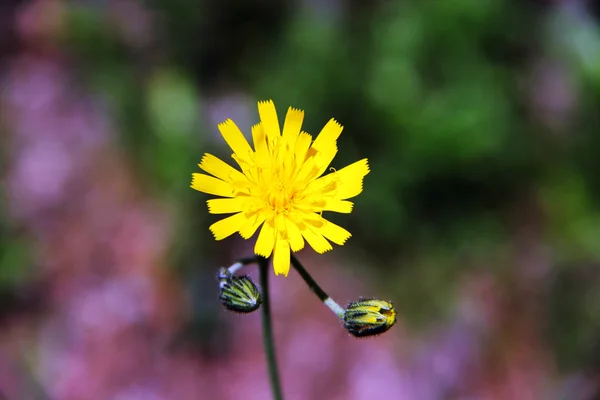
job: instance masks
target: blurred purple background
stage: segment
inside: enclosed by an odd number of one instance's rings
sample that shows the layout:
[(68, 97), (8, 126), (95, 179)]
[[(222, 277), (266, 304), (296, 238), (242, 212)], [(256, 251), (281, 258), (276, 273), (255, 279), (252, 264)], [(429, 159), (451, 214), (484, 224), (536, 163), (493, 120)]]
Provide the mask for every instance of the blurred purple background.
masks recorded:
[[(235, 238), (215, 243), (207, 228), (215, 219), (206, 212), (206, 196), (187, 187), (204, 151), (229, 156), (215, 124), (232, 117), (245, 132), (257, 121), (256, 101), (273, 97), (281, 114), (290, 105), (306, 110), (306, 128), (315, 133), (332, 116), (345, 125), (335, 166), (367, 156), (373, 169), (351, 215), (336, 220), (355, 235), (345, 246), (320, 257), (307, 249), (298, 256), (321, 285), (341, 304), (366, 296), (390, 299), (400, 311), (398, 325), (381, 337), (359, 340), (350, 336), (296, 275), (271, 278), (276, 345), (286, 399), (530, 400), (599, 398), (600, 270), (599, 185), (600, 26), (598, 2), (580, 0), (540, 1), (481, 0), (461, 1), (262, 1), (6, 0), (0, 4), (0, 342), (0, 398), (73, 400), (270, 399), (258, 314), (232, 315), (218, 304), (216, 270), (252, 253), (253, 242)], [(256, 266), (247, 268), (256, 281)]]

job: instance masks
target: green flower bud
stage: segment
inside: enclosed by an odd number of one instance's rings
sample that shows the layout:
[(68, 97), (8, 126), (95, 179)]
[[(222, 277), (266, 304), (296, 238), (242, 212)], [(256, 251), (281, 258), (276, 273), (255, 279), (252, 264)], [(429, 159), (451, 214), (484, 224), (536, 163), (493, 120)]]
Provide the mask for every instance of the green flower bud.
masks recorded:
[(386, 301), (374, 299), (362, 299), (356, 302), (352, 302), (347, 306), (343, 316), (344, 322), (344, 326), (348, 332), (357, 337), (362, 337), (375, 335), (388, 331), (395, 323), (397, 314), (392, 304)]
[(249, 313), (258, 309), (262, 301), (261, 294), (255, 283), (251, 280), (249, 276), (234, 276), (225, 268), (220, 268), (218, 275), (220, 290), (219, 298), (222, 304), (230, 311), (241, 313)]

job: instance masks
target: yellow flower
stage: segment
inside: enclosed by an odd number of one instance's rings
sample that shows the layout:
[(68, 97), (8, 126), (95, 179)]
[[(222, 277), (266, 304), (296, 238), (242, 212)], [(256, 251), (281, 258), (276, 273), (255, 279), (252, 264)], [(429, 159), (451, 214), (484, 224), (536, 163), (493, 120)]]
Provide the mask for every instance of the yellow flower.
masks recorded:
[(235, 123), (229, 119), (218, 125), (220, 132), (233, 151), (232, 157), (240, 167), (241, 172), (213, 155), (205, 154), (198, 167), (213, 176), (194, 172), (191, 187), (199, 191), (223, 197), (207, 201), (209, 212), (215, 214), (234, 214), (213, 224), (210, 228), (216, 240), (221, 240), (237, 232), (245, 239), (250, 239), (262, 224), (254, 250), (257, 255), (268, 257), (273, 253), (273, 262), (275, 273), (287, 276), (290, 266), (290, 250), (296, 252), (304, 248), (304, 239), (317, 253), (323, 253), (332, 249), (330, 241), (342, 246), (351, 235), (347, 230), (323, 218), (322, 211), (350, 213), (354, 204), (347, 200), (361, 193), (363, 177), (370, 172), (366, 158), (337, 171), (322, 176), (337, 153), (337, 140), (344, 128), (332, 118), (313, 142), (311, 135), (300, 131), (305, 112), (289, 107), (281, 134), (275, 107), (272, 101), (258, 102), (260, 123), (252, 127), (253, 150)]

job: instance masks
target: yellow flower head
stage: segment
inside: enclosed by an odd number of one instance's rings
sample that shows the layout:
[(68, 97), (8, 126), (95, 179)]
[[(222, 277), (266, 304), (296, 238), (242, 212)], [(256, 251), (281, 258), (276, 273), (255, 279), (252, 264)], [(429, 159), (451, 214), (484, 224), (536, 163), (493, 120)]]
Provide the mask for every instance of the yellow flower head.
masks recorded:
[(254, 250), (257, 255), (268, 257), (273, 253), (273, 262), (275, 273), (287, 276), (290, 266), (290, 250), (295, 252), (304, 248), (304, 239), (317, 253), (323, 253), (332, 249), (330, 241), (342, 246), (351, 235), (347, 230), (323, 218), (322, 211), (350, 213), (354, 204), (346, 200), (361, 193), (363, 178), (369, 171), (367, 159), (360, 160), (340, 170), (322, 176), (337, 153), (337, 140), (344, 128), (333, 119), (328, 122), (314, 141), (311, 135), (300, 130), (305, 112), (289, 107), (281, 134), (275, 107), (272, 101), (258, 102), (260, 123), (252, 127), (253, 150), (234, 121), (229, 119), (218, 125), (220, 132), (233, 151), (232, 157), (240, 167), (241, 171), (234, 168), (213, 155), (205, 154), (198, 167), (213, 176), (194, 172), (191, 187), (199, 191), (223, 197), (207, 201), (209, 212), (215, 214), (234, 214), (213, 224), (210, 228), (216, 240), (221, 240), (237, 232), (245, 239), (250, 239), (262, 224)]

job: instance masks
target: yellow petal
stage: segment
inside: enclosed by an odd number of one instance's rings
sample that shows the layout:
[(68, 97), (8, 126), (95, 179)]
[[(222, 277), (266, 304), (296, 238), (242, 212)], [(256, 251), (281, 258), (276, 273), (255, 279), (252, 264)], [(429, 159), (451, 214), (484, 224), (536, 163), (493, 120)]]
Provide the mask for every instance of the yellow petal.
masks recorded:
[(323, 211), (331, 211), (341, 213), (351, 213), (353, 207), (353, 203), (349, 201), (345, 200), (327, 200), (325, 206), (323, 207)]
[(283, 170), (282, 179), (286, 182), (293, 182), (292, 178), (295, 171), (294, 159), (294, 155), (293, 151), (286, 150), (282, 152), (282, 156), (280, 158), (281, 165), (283, 165)]
[(274, 270), (276, 275), (283, 274), (281, 275), (287, 276), (290, 268), (290, 244), (279, 235), (275, 244), (273, 262)]
[(337, 200), (342, 200), (356, 196), (362, 191), (362, 185), (364, 176), (369, 173), (368, 163), (367, 159), (363, 159), (352, 164), (338, 171), (334, 171), (311, 182), (307, 185), (303, 193), (307, 201), (320, 196), (331, 196)]
[(282, 135), (284, 143), (290, 146), (295, 145), (296, 140), (300, 132), (300, 131), (304, 116), (304, 112), (300, 110), (289, 107), (284, 124), (283, 131), (283, 135)]
[(312, 196), (311, 198), (303, 199), (302, 202), (295, 204), (294, 208), (299, 214), (305, 215), (305, 213), (309, 213), (313, 214), (322, 212), (327, 202), (325, 199), (319, 196)]
[(209, 213), (214, 214), (219, 214), (236, 213), (242, 211), (243, 209), (245, 199), (238, 197), (233, 198), (219, 199), (212, 199), (207, 201), (207, 205), (209, 210)]
[(240, 230), (240, 234), (242, 238), (247, 239), (251, 238), (259, 227), (265, 221), (265, 217), (263, 213), (257, 212), (252, 216), (247, 216), (247, 220), (244, 224)]
[(367, 159), (366, 158), (345, 167), (337, 172), (339, 179), (339, 184), (335, 198), (342, 200), (354, 197), (361, 193), (363, 188), (363, 178), (370, 172)]
[(211, 176), (199, 173), (193, 173), (192, 175), (193, 179), (192, 180), (191, 187), (196, 190), (206, 193), (224, 197), (234, 197), (234, 189), (232, 185), (219, 179), (215, 178)]
[(227, 182), (231, 182), (235, 180), (247, 180), (243, 174), (225, 162), (213, 155), (208, 153), (205, 153), (199, 165), (200, 168), (206, 172), (214, 176)]
[(315, 157), (309, 157), (304, 163), (301, 167), (297, 175), (296, 180), (299, 182), (304, 182), (306, 185), (311, 179), (311, 177), (316, 177), (319, 170), (319, 165), (316, 164)]
[(322, 147), (317, 154), (317, 164), (320, 166), (317, 175), (317, 177), (322, 175), (327, 169), (335, 157), (338, 151), (337, 144), (336, 146), (335, 142), (328, 146), (322, 146)]
[(231, 157), (233, 158), (240, 167), (243, 172), (243, 174), (249, 177), (249, 172), (254, 166), (253, 160), (251, 156), (244, 157), (240, 157), (237, 153), (232, 153)]
[(252, 126), (252, 134), (256, 155), (255, 160), (256, 164), (264, 167), (268, 167), (268, 158), (269, 156), (265, 132), (261, 123)]
[(310, 146), (312, 140), (312, 136), (305, 132), (301, 132), (296, 141), (295, 148), (295, 158), (297, 163), (296, 168), (298, 168), (304, 163), (306, 159), (306, 155)]
[(329, 196), (333, 197), (336, 195), (339, 184), (339, 176), (335, 173), (331, 173), (310, 182), (305, 188), (302, 193), (307, 199), (312, 200), (312, 198), (317, 198), (325, 196)]
[(221, 220), (211, 225), (209, 228), (215, 237), (216, 240), (220, 240), (224, 239), (228, 237), (239, 230), (242, 226), (246, 220), (243, 213), (238, 213)]
[(323, 217), (315, 212), (299, 212), (298, 214), (302, 222), (307, 224), (311, 226), (309, 227), (316, 228), (320, 228), (325, 224), (326, 220), (322, 218)]
[(343, 128), (336, 120), (332, 118), (328, 122), (323, 128), (313, 143), (313, 147), (319, 151), (323, 146), (330, 146), (332, 142), (334, 145), (341, 133)]
[(276, 231), (274, 227), (273, 221), (266, 221), (263, 225), (254, 248), (255, 254), (260, 255), (264, 257), (269, 257), (273, 250), (274, 244), (275, 246)]
[(295, 252), (302, 250), (304, 246), (304, 240), (300, 231), (297, 225), (290, 219), (286, 219), (286, 224), (287, 232), (291, 250)]
[(276, 111), (275, 106), (272, 100), (264, 101), (258, 103), (258, 110), (261, 122), (262, 125), (270, 144), (276, 141), (276, 138), (280, 137), (280, 129), (277, 115)]
[(287, 240), (287, 232), (286, 219), (284, 215), (280, 213), (275, 215), (274, 220), (274, 226), (276, 230), (280, 236)]
[(350, 232), (343, 228), (335, 224), (330, 221), (325, 220), (324, 224), (318, 231), (326, 238), (339, 245), (343, 245), (346, 241), (346, 240), (352, 236)]
[(250, 160), (253, 152), (245, 137), (235, 123), (230, 119), (218, 124), (218, 128), (225, 140), (240, 160), (245, 161)]
[(317, 253), (321, 254), (326, 252), (333, 249), (332, 248), (331, 244), (324, 238), (322, 234), (315, 232), (305, 224), (299, 227), (302, 235), (308, 243)]
[(301, 169), (298, 175), (298, 179), (307, 182), (317, 178), (324, 173), (327, 168), (333, 160), (337, 152), (337, 147), (334, 142), (328, 144), (322, 145), (315, 155), (307, 160)]

